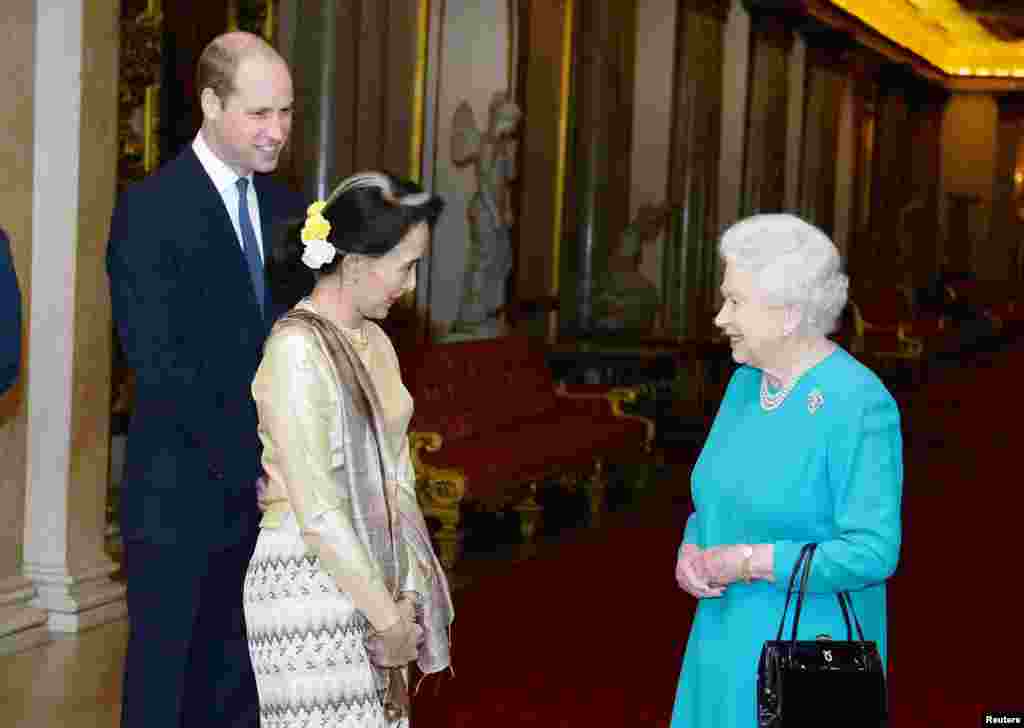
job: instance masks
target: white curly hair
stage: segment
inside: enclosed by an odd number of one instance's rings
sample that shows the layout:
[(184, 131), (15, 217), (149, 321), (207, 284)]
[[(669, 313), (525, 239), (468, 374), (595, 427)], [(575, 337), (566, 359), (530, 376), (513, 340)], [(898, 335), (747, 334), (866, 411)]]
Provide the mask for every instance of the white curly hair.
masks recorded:
[(720, 239), (719, 253), (725, 263), (752, 274), (761, 295), (771, 304), (797, 306), (802, 313), (799, 331), (804, 334), (824, 336), (834, 331), (847, 300), (849, 281), (847, 275), (841, 271), (842, 263), (837, 247), (822, 230), (791, 214), (758, 214), (737, 222), (726, 230)]

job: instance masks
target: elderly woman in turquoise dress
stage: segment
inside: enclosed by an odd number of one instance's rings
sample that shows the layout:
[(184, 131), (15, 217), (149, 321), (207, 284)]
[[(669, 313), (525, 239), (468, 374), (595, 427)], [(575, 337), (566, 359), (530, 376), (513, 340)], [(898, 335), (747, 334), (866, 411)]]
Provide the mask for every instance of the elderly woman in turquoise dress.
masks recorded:
[(676, 564), (676, 580), (698, 603), (683, 661), (672, 718), (673, 728), (751, 728), (756, 725), (756, 666), (763, 640), (774, 638), (783, 609), (788, 578), (804, 543), (817, 542), (798, 638), (811, 640), (823, 634), (845, 640), (846, 628), (834, 594), (848, 590), (867, 639), (876, 640), (886, 661), (886, 581), (896, 569), (901, 541), (902, 449), (899, 411), (894, 400), (877, 376), (828, 338), (847, 300), (848, 278), (841, 272), (839, 251), (823, 232), (790, 214), (752, 216), (727, 229), (719, 244), (724, 267), (723, 305), (714, 322), (728, 338), (736, 368), (691, 477), (694, 511), (687, 521)]

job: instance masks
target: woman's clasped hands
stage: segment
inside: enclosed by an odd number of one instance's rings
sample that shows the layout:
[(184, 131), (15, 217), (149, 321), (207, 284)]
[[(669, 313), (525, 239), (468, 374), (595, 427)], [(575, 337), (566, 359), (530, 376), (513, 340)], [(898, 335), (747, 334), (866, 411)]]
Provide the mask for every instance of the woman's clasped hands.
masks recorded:
[(402, 597), (397, 600), (396, 604), (399, 614), (399, 620), (388, 628), (371, 634), (366, 641), (366, 648), (371, 661), (379, 667), (401, 667), (417, 659), (424, 636), (424, 629), (417, 623), (415, 605), (411, 600)]
[(743, 580), (744, 561), (747, 557), (746, 547), (739, 545), (725, 545), (702, 549), (694, 544), (684, 543), (679, 550), (675, 572), (677, 582), (682, 589), (698, 599), (723, 596), (728, 585)]

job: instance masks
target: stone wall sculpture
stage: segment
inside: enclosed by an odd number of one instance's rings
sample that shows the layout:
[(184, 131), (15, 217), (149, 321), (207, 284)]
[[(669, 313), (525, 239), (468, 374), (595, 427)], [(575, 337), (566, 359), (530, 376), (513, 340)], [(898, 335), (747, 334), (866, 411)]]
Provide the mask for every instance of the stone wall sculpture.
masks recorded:
[(469, 201), (466, 212), (470, 235), (458, 314), (449, 331), (449, 338), (490, 338), (504, 333), (504, 315), (509, 275), (512, 269), (513, 251), (510, 230), (513, 223), (508, 185), (516, 176), (516, 137), (522, 117), (519, 107), (502, 92), (496, 92), (491, 101), (487, 126), (483, 131), (478, 128), (471, 106), (464, 100), (456, 109), (453, 121), (452, 157), (456, 166), (473, 168), (476, 189)]

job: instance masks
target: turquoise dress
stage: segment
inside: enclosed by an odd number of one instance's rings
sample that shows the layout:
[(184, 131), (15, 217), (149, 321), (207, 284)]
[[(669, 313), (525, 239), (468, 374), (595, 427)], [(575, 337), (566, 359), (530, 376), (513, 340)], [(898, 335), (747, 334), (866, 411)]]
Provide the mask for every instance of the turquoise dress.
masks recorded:
[(687, 521), (683, 541), (705, 547), (740, 543), (774, 543), (774, 580), (731, 584), (722, 597), (699, 600), (686, 649), (671, 722), (672, 728), (753, 728), (756, 724), (756, 667), (763, 640), (774, 639), (782, 612), (788, 578), (803, 543), (818, 542), (798, 637), (811, 640), (822, 634), (846, 640), (846, 632), (835, 592), (849, 590), (867, 639), (876, 641), (886, 661), (886, 580), (896, 568), (901, 540), (902, 446), (898, 406), (877, 376), (840, 347), (803, 375), (779, 408), (764, 412), (759, 401), (761, 371), (744, 365), (734, 373), (706, 442), (693, 471), (691, 488), (695, 509)]

